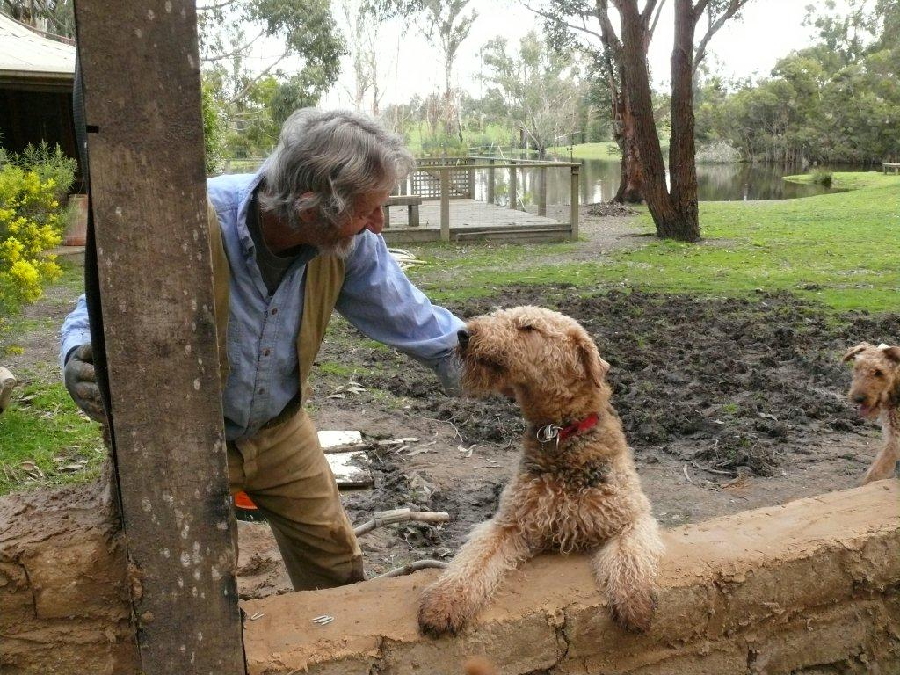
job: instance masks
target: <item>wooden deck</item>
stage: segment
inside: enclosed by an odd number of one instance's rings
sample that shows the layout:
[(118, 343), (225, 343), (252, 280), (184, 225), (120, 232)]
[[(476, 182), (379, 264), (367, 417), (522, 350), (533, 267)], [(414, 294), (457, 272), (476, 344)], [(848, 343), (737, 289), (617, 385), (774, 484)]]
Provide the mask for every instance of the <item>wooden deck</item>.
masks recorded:
[[(550, 218), (469, 199), (455, 199), (450, 201), (450, 240), (456, 242), (478, 240), (507, 241), (516, 243), (563, 241), (571, 239), (572, 229), (570, 224)], [(390, 207), (390, 225), (382, 233), (389, 245), (440, 241), (440, 202), (436, 200), (425, 200), (419, 208), (419, 227), (410, 227), (408, 221), (408, 209), (401, 207)]]

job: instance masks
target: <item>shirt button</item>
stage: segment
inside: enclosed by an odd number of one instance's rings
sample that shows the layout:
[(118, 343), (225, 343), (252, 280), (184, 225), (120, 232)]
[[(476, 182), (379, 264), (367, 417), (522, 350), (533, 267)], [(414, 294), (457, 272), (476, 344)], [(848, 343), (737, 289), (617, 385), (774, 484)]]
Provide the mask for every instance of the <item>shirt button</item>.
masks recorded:
[(269, 356), (271, 352), (270, 349), (265, 349), (263, 353), (263, 355), (267, 357)]
[(259, 388), (258, 393), (261, 395), (265, 393), (265, 389), (263, 388)]
[(271, 311), (271, 315), (273, 316), (277, 314), (278, 313), (278, 309), (277, 308), (273, 308)]

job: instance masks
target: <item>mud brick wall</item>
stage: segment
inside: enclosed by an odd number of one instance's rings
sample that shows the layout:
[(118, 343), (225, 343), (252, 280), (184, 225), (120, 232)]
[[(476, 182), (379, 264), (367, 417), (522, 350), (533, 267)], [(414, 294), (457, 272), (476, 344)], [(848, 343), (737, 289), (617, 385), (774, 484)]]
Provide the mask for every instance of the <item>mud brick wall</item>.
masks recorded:
[[(494, 661), (505, 675), (528, 673), (682, 675), (698, 673), (900, 673), (900, 482), (891, 479), (860, 488), (720, 518), (667, 531), (658, 613), (652, 631), (640, 636), (625, 633), (612, 623), (583, 556), (541, 556), (508, 577), (493, 605), (480, 616), (476, 628), (458, 637), (434, 640), (416, 635), (415, 604), (419, 589), (437, 574), (430, 571), (404, 578), (380, 580), (341, 589), (285, 595), (244, 602), (245, 619), (244, 642), (251, 675), (270, 675), (303, 672), (312, 675), (387, 673), (394, 675), (458, 675), (467, 656), (484, 655)], [(335, 621), (321, 627), (311, 620), (326, 613)]]
[(126, 588), (126, 562), (117, 520), (103, 501), (103, 488), (98, 484), (0, 497), (0, 674), (5, 675), (55, 675), (59, 674), (130, 675), (137, 672), (137, 652), (130, 620), (130, 604)]
[[(612, 623), (583, 556), (541, 556), (508, 577), (493, 605), (481, 615), (474, 629), (458, 637), (434, 640), (417, 636), (414, 610), (419, 589), (436, 575), (432, 571), (319, 592), (290, 594), (245, 602), (244, 640), (250, 674), (261, 675), (288, 673), (458, 675), (466, 657), (486, 654), (508, 675), (531, 673), (601, 674), (790, 673), (900, 673), (900, 482), (891, 480), (667, 531), (658, 615), (649, 635), (627, 635)], [(136, 675), (138, 660), (129, 615), (125, 558), (116, 520), (102, 502), (98, 485), (0, 498), (0, 674)], [(323, 613), (335, 619), (322, 627), (311, 622)]]

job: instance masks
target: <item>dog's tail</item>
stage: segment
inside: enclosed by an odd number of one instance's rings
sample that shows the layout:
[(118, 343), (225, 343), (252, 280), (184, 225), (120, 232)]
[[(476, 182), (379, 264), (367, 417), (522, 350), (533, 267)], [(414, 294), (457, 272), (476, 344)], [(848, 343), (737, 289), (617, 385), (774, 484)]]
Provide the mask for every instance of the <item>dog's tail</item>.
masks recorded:
[(494, 665), (484, 657), (471, 657), (465, 662), (464, 667), (465, 675), (498, 675), (498, 671)]

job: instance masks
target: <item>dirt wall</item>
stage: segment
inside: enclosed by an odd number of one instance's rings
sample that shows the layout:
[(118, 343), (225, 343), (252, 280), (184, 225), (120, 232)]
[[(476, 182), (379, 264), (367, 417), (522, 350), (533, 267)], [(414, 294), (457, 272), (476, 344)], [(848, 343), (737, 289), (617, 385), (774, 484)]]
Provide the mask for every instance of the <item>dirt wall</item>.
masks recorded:
[[(853, 490), (829, 494), (668, 530), (657, 617), (649, 635), (628, 635), (612, 623), (583, 556), (541, 556), (507, 578), (492, 606), (482, 614), (475, 627), (459, 637), (435, 640), (417, 636), (414, 607), (420, 588), (437, 574), (429, 571), (405, 578), (380, 580), (341, 589), (291, 594), (243, 603), (248, 619), (243, 636), (251, 675), (305, 672), (317, 675), (344, 673), (456, 675), (467, 657), (481, 654), (496, 662), (504, 675), (532, 673), (610, 674), (851, 673), (900, 673), (900, 485), (892, 479)], [(335, 621), (321, 627), (311, 620), (326, 613)]]
[(129, 675), (137, 672), (137, 652), (130, 620), (130, 604), (125, 584), (126, 570), (125, 556), (117, 521), (103, 501), (103, 490), (100, 483), (51, 491), (39, 491), (0, 498), (0, 672), (4, 675), (54, 675), (90, 673), (94, 675)]
[[(541, 556), (507, 578), (496, 600), (472, 629), (455, 639), (421, 639), (415, 628), (415, 604), (420, 588), (435, 576), (430, 572), (313, 593), (296, 593), (243, 602), (245, 648), (251, 675), (303, 672), (315, 674), (458, 674), (469, 655), (485, 655), (499, 665), (504, 675), (547, 673), (586, 674), (743, 673), (900, 673), (900, 482), (894, 480), (667, 530), (658, 615), (649, 635), (625, 634), (610, 621), (584, 556)], [(102, 503), (99, 486), (90, 486), (0, 498), (0, 671), (3, 675), (83, 673), (129, 675), (137, 671), (137, 655), (129, 618), (124, 553), (116, 523)], [(335, 620), (322, 627), (311, 620), (325, 613)]]

